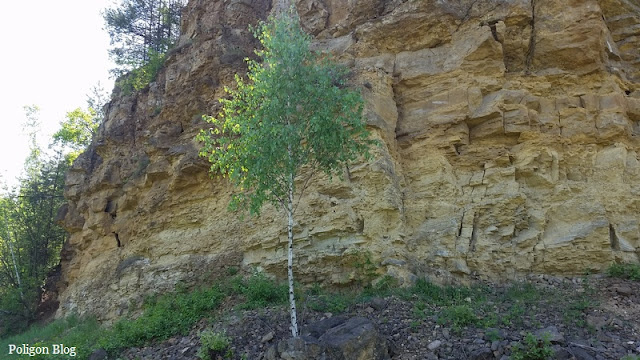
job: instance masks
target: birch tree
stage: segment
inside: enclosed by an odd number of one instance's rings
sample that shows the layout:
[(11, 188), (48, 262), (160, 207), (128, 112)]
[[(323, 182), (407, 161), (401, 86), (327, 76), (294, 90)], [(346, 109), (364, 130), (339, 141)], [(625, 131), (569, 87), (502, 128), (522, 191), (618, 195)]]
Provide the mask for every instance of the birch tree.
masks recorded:
[(293, 271), (294, 258), (293, 241), (294, 215), (301, 196), (315, 174), (322, 171), (329, 176), (342, 173), (346, 164), (355, 161), (361, 154), (368, 158), (368, 147), (372, 144), (363, 119), (363, 101), (359, 93), (347, 87), (348, 69), (338, 65), (328, 57), (310, 50), (311, 39), (301, 28), (294, 7), (252, 30), (263, 47), (255, 52), (259, 60), (244, 59), (248, 62), (247, 80), (237, 75), (235, 89), (225, 88), (229, 96), (222, 100), (222, 111), (216, 116), (204, 116), (214, 126), (201, 132), (196, 138), (204, 143), (200, 155), (210, 159), (212, 175), (220, 174), (238, 187), (229, 206), (231, 210), (247, 209), (256, 216), (266, 201), (281, 209), (286, 218), (288, 245), (287, 268), (292, 336), (298, 336), (298, 330)]

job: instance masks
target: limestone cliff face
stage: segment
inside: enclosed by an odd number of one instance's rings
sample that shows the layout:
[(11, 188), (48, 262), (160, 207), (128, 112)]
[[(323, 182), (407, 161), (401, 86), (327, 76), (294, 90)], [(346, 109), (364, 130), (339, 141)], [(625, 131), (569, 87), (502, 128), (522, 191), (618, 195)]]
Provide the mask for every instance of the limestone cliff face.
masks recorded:
[[(342, 181), (319, 179), (302, 199), (296, 223), (297, 276), (300, 282), (348, 283), (358, 276), (356, 263), (368, 252), (381, 275), (387, 273), (407, 282), (415, 276), (512, 278), (531, 273), (578, 274), (588, 269), (600, 270), (614, 260), (637, 261), (640, 250), (640, 141), (640, 7), (632, 0), (297, 0), (297, 6), (307, 30), (316, 37), (315, 47), (332, 53), (354, 69), (354, 86), (360, 89), (366, 101), (366, 120), (382, 145), (371, 162), (352, 165)], [(244, 71), (243, 57), (250, 56), (255, 45), (246, 27), (266, 17), (277, 5), (268, 0), (191, 0), (183, 16), (183, 36), (156, 82), (136, 97), (116, 95), (108, 109), (108, 116), (91, 148), (77, 160), (67, 178), (68, 205), (62, 215), (71, 236), (63, 251), (63, 284), (59, 314), (93, 312), (109, 320), (147, 293), (171, 289), (179, 282), (192, 283), (214, 278), (228, 266), (257, 267), (277, 276), (284, 276), (286, 232), (282, 215), (268, 207), (260, 218), (239, 218), (225, 209), (233, 190), (225, 181), (209, 179), (207, 162), (198, 158), (194, 135), (205, 126), (200, 115), (217, 113), (223, 86), (232, 84), (233, 73)]]

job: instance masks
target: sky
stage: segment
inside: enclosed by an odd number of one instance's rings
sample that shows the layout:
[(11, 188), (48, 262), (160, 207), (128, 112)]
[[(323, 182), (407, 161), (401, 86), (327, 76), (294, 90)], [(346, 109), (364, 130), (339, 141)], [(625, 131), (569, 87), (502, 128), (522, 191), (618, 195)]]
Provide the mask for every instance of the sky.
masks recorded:
[(41, 109), (39, 116), (42, 127), (37, 139), (45, 147), (50, 137), (58, 128), (66, 113), (78, 107), (86, 108), (86, 96), (98, 82), (110, 93), (114, 82), (107, 72), (113, 66), (108, 57), (109, 37), (104, 29), (103, 20), (100, 13), (103, 9), (114, 6), (113, 0), (32, 0), (28, 1), (11, 1), (3, 5), (3, 18), (0, 22), (0, 33), (4, 35), (0, 55), (0, 188), (6, 184), (15, 185), (28, 152), (28, 140), (22, 129), (25, 118), (23, 107), (27, 105), (37, 105)]

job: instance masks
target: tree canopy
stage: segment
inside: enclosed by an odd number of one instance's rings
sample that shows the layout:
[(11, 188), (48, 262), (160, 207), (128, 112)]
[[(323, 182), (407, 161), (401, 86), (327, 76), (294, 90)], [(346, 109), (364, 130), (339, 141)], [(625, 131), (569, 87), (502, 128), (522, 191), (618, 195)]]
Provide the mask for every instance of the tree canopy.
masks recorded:
[(103, 14), (107, 31), (110, 35), (112, 48), (108, 52), (118, 67), (112, 70), (118, 76), (149, 63), (163, 54), (173, 45), (179, 36), (181, 11), (185, 4), (186, 0), (121, 0), (120, 5), (114, 8), (106, 9)]
[(320, 171), (329, 175), (340, 174), (346, 165), (364, 154), (368, 156), (368, 147), (372, 144), (363, 119), (363, 101), (359, 93), (348, 87), (349, 70), (333, 61), (327, 56), (310, 50), (311, 37), (301, 29), (295, 8), (291, 9), (252, 30), (263, 47), (255, 52), (260, 60), (246, 60), (248, 64), (247, 81), (236, 74), (237, 88), (225, 88), (230, 98), (221, 100), (223, 108), (217, 117), (204, 117), (214, 126), (199, 133), (198, 139), (204, 143), (200, 154), (210, 159), (212, 174), (222, 174), (240, 189), (234, 196), (230, 204), (230, 209), (247, 209), (258, 215), (263, 204), (269, 202), (280, 208), (286, 214), (289, 246), (288, 261), (289, 290), (291, 309), (291, 328), (293, 336), (298, 335), (293, 284), (293, 235), (294, 215), (299, 199), (315, 173)]
[(4, 189), (4, 193), (0, 195), (0, 337), (6, 333), (14, 333), (25, 328), (36, 317), (36, 310), (40, 302), (40, 295), (45, 278), (59, 262), (60, 250), (66, 238), (66, 232), (54, 222), (57, 212), (63, 201), (64, 175), (69, 165), (61, 148), (55, 148), (52, 154), (41, 150), (37, 145), (36, 136), (38, 132), (38, 107), (29, 105), (25, 110), (27, 121), (24, 128), (31, 140), (31, 152), (25, 162), (24, 170), (19, 186), (13, 189)]

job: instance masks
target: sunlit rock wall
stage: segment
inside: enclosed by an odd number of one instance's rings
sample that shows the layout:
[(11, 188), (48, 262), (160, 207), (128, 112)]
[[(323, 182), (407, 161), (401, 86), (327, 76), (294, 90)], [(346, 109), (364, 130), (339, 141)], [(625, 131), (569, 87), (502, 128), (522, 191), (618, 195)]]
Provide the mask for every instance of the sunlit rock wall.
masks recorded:
[[(296, 4), (306, 30), (316, 37), (315, 48), (332, 53), (355, 71), (352, 82), (366, 100), (365, 114), (373, 136), (382, 142), (371, 162), (354, 164), (331, 183), (321, 176), (302, 198), (296, 222), (297, 281), (340, 285), (363, 279), (363, 265), (369, 258), (379, 274), (389, 274), (405, 282), (427, 274), (440, 281), (471, 278), (512, 279), (531, 273), (575, 274), (602, 269), (613, 261), (637, 261), (640, 248), (640, 167), (638, 159), (640, 126), (640, 7), (630, 0), (386, 0), (300, 0)], [(233, 73), (246, 71), (243, 61), (256, 45), (246, 27), (264, 18), (278, 5), (266, 0), (192, 0), (183, 17), (183, 35), (156, 82), (137, 96), (116, 95), (108, 107), (108, 116), (89, 150), (77, 160), (67, 178), (67, 205), (59, 215), (71, 236), (63, 251), (63, 280), (59, 314), (91, 312), (110, 320), (150, 293), (173, 289), (175, 285), (212, 281), (231, 267), (256, 268), (281, 277), (285, 274), (286, 221), (274, 208), (266, 207), (261, 218), (243, 217), (225, 210), (233, 190), (225, 181), (209, 179), (207, 162), (198, 158), (198, 143), (192, 139), (204, 125), (201, 114), (217, 114), (224, 85), (232, 85)]]

